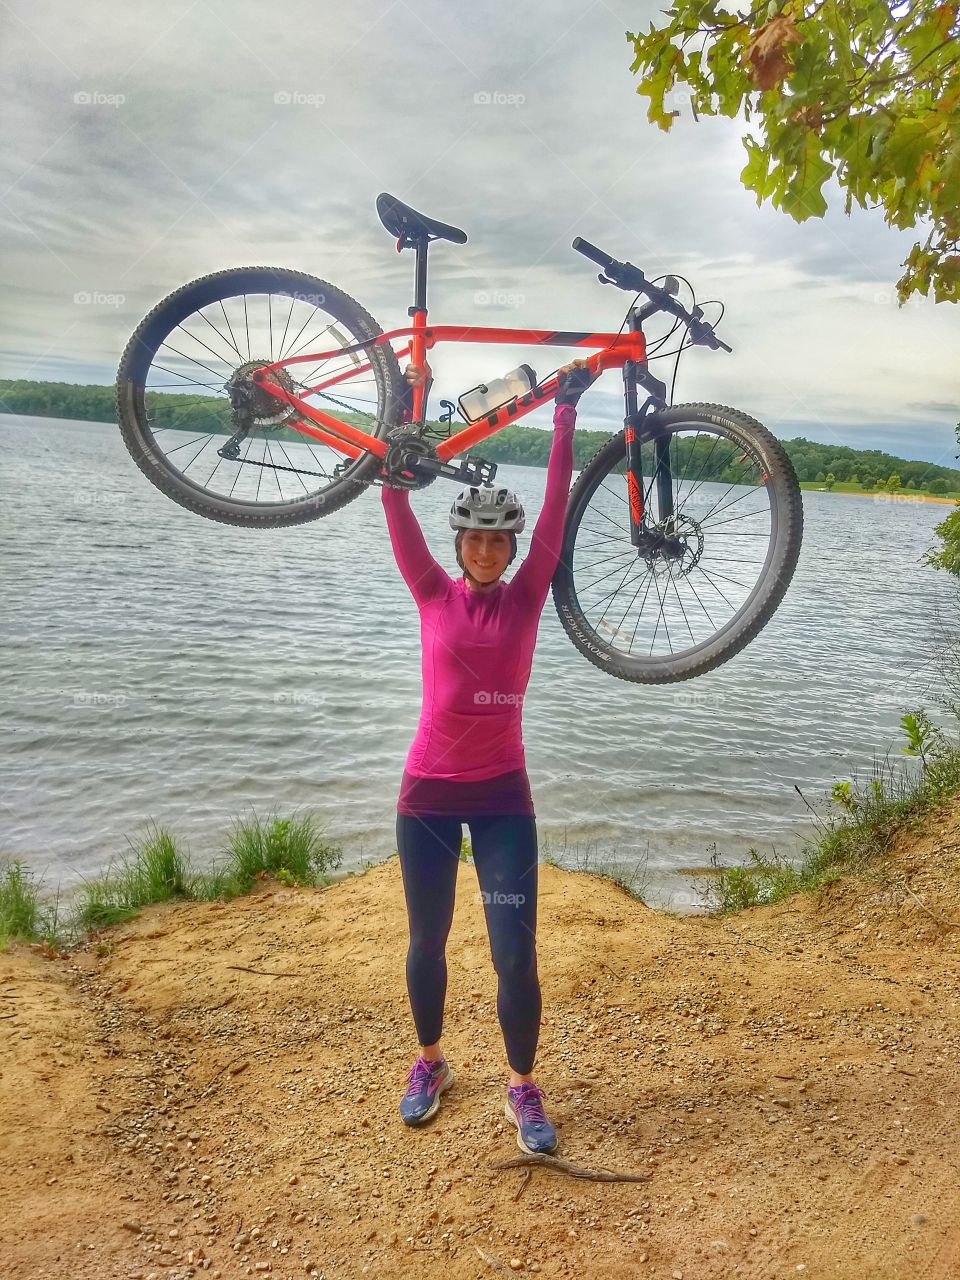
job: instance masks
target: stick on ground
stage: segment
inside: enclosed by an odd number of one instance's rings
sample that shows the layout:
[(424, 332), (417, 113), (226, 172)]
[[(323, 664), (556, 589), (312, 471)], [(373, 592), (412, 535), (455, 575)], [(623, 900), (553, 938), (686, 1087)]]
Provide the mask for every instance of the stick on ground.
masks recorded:
[(593, 1170), (578, 1166), (558, 1157), (542, 1154), (522, 1154), (493, 1164), (489, 1167), (500, 1170), (519, 1167), (525, 1165), (540, 1165), (557, 1170), (577, 1178), (607, 1182), (621, 1181), (640, 1182), (648, 1180), (653, 1176), (652, 1171), (637, 1174), (610, 1170)]

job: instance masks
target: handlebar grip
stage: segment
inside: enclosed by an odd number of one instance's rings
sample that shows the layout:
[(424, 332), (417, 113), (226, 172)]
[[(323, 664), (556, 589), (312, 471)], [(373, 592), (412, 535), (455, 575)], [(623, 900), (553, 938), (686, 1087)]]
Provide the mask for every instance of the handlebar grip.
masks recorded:
[(605, 268), (615, 261), (612, 257), (582, 238), (577, 236), (572, 243), (572, 248), (590, 259), (600, 266)]

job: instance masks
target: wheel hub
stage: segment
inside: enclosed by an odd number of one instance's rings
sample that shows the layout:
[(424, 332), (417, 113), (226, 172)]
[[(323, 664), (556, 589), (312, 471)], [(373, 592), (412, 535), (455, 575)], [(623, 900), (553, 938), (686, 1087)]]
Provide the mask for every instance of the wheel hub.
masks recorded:
[[(297, 415), (297, 409), (272, 394), (254, 379), (254, 373), (272, 362), (264, 359), (247, 361), (236, 369), (226, 387), (235, 406), (241, 405), (252, 417), (252, 425), (262, 426), (274, 426), (281, 425)], [(272, 370), (270, 377), (277, 383), (292, 394), (301, 389), (285, 368)]]

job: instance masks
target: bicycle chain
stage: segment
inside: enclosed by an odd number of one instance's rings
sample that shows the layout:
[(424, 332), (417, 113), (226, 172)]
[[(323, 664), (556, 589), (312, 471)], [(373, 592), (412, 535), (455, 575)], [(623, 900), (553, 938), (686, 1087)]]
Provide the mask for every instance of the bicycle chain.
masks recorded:
[[(343, 477), (337, 475), (341, 468), (346, 468), (353, 463), (346, 460), (336, 465), (331, 474), (259, 461), (255, 459), (239, 458), (236, 462), (277, 470), (281, 470), (300, 475), (307, 475), (334, 481)], [(317, 391), (312, 393), (325, 399), (343, 408), (355, 416), (359, 416), (352, 406), (327, 393)], [(368, 482), (371, 486), (396, 488), (405, 486), (397, 486), (379, 478), (375, 478)], [(392, 432), (388, 433), (388, 439), (397, 429)], [(289, 430), (289, 423), (284, 424)]]
[(237, 464), (256, 465), (265, 468), (288, 471), (300, 475), (306, 475), (329, 480), (338, 478), (326, 473), (265, 462), (254, 459), (244, 458), (233, 459)]

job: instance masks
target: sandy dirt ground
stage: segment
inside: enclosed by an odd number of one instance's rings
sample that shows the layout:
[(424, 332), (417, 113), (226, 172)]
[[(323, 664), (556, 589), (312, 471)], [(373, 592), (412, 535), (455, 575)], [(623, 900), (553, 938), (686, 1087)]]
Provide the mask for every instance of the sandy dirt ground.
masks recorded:
[(580, 1167), (648, 1174), (639, 1182), (586, 1181), (552, 1167), (494, 1169), (495, 1162), (521, 1154), (503, 1114), (505, 1065), (495, 1007), (496, 989), (473, 866), (463, 863), (451, 940), (444, 1047), (457, 1079), (433, 1122), (419, 1130), (404, 1127), (396, 1109), (416, 1048), (404, 985), (406, 918), (397, 858), (321, 890), (290, 889), (265, 880), (260, 891), (228, 904), (162, 904), (63, 957), (18, 944), (0, 957), (0, 1275), (5, 1280), (181, 1280), (185, 1277), (491, 1277), (518, 1274), (578, 1278), (878, 1280), (955, 1280), (960, 1274), (960, 807), (917, 836), (903, 837), (870, 878), (722, 919), (657, 913), (602, 877), (540, 866), (539, 949), (544, 1012), (536, 1074), (560, 1137), (559, 1155)]

